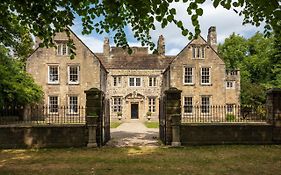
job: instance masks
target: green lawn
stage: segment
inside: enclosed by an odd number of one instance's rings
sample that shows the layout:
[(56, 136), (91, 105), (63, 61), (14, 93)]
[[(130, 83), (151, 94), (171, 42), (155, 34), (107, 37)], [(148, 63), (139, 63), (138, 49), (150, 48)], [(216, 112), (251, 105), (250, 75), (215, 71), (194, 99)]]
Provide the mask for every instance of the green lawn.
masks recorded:
[(116, 128), (122, 124), (122, 122), (116, 121), (115, 122), (111, 122), (110, 124), (110, 128)]
[(257, 146), (233, 145), (231, 146), (211, 146), (176, 148), (169, 148), (165, 147), (155, 148), (150, 147), (134, 148), (113, 148), (91, 149), (82, 148), (62, 149), (16, 150), (1, 150), (0, 157), (0, 174), (35, 175), (59, 175), (64, 174), (68, 175), (81, 174), (90, 175), (88, 174), (103, 175), (129, 175), (152, 174), (158, 175), (187, 174), (214, 174), (212, 175), (229, 174), (235, 175), (242, 174), (280, 174), (281, 170), (281, 146), (272, 145), (262, 146)]
[(159, 128), (159, 122), (149, 121), (151, 122), (147, 121), (144, 123), (147, 128)]

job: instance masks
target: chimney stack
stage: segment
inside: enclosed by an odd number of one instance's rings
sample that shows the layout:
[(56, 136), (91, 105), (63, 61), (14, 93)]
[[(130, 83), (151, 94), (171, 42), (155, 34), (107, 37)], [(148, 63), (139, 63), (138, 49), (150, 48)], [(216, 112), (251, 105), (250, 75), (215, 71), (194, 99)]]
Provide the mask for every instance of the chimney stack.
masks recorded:
[(109, 57), (110, 51), (109, 38), (105, 37), (104, 39), (103, 52), (104, 56)]
[(210, 46), (216, 51), (217, 51), (217, 37), (216, 28), (215, 26), (211, 26), (208, 31), (207, 41)]
[(161, 55), (165, 55), (165, 43), (163, 35), (160, 35), (158, 41), (157, 49), (159, 54)]
[(38, 36), (35, 36), (35, 42), (34, 49), (35, 49), (40, 46), (38, 45), (43, 42), (42, 41)]

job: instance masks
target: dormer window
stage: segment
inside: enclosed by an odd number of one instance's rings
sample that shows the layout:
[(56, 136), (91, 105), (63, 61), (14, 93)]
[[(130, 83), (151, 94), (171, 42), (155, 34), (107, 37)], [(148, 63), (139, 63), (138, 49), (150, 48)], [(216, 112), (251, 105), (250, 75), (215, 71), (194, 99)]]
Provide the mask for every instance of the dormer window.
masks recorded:
[(69, 55), (70, 51), (69, 52), (69, 48), (66, 42), (58, 42), (57, 45), (57, 55)]
[(192, 58), (195, 59), (204, 59), (205, 57), (205, 47), (201, 46), (192, 46)]

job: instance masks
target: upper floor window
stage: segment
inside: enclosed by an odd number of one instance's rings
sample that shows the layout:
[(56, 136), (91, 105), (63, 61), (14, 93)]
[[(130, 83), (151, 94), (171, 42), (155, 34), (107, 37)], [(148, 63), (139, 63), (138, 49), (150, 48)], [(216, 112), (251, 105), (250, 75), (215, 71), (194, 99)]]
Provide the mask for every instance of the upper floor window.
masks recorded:
[(201, 99), (201, 113), (209, 113), (210, 111), (210, 97), (208, 96), (202, 96)]
[(130, 77), (132, 78), (129, 78), (129, 86), (133, 87), (136, 86), (141, 86), (141, 78), (134, 77)]
[(205, 57), (205, 47), (199, 46), (192, 46), (192, 58), (197, 59), (204, 59)]
[(226, 89), (235, 89), (235, 81), (226, 81)]
[(149, 86), (156, 86), (156, 77), (149, 77)]
[(48, 99), (48, 111), (50, 114), (57, 113), (58, 113), (58, 96), (49, 96)]
[(68, 99), (69, 114), (77, 114), (78, 112), (78, 96), (69, 96)]
[(57, 65), (49, 65), (48, 68), (48, 83), (51, 84), (58, 84), (59, 82), (59, 66)]
[(184, 97), (184, 113), (192, 113), (193, 105), (193, 98), (191, 97)]
[(120, 87), (121, 85), (121, 76), (113, 76), (113, 86), (114, 86), (117, 87), (115, 86)]
[(154, 97), (150, 97), (149, 96), (148, 101), (149, 105), (148, 103), (149, 108), (149, 112), (156, 112), (156, 98)]
[(122, 110), (122, 101), (121, 97), (113, 97), (113, 105), (112, 105), (114, 113), (115, 112), (121, 112)]
[(79, 84), (79, 66), (77, 65), (71, 65), (69, 66), (68, 67), (68, 83), (71, 84)]
[(210, 78), (210, 68), (208, 67), (204, 67), (202, 68), (201, 69), (201, 84), (204, 85), (209, 85), (211, 83)]
[(194, 77), (193, 76), (194, 72), (194, 68), (190, 67), (184, 67), (184, 84), (194, 84)]
[(66, 42), (60, 42), (58, 43), (57, 44), (57, 55), (69, 55), (70, 53), (68, 46)]

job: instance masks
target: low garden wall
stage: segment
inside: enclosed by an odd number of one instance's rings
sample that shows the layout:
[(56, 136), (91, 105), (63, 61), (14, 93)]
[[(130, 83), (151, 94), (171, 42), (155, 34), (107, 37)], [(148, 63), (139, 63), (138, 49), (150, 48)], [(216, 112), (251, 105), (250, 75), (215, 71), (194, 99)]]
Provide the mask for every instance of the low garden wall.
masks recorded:
[(84, 125), (80, 125), (53, 125), (19, 126), (8, 125), (4, 126), (0, 126), (0, 148), (27, 148), (58, 147), (85, 147), (88, 142), (88, 128)]
[(193, 145), (216, 144), (270, 144), (274, 143), (273, 136), (273, 126), (269, 124), (265, 123), (223, 123), (209, 124), (199, 123), (197, 124), (181, 124), (180, 129), (180, 139), (182, 145)]

